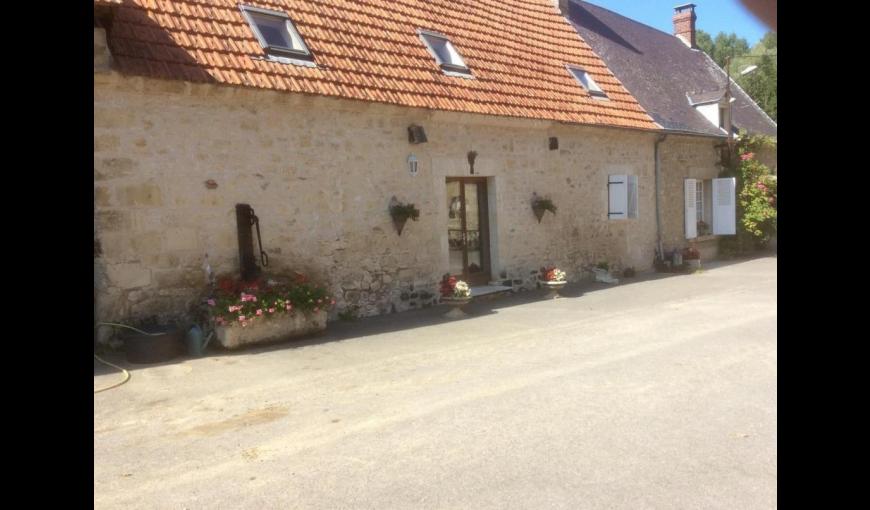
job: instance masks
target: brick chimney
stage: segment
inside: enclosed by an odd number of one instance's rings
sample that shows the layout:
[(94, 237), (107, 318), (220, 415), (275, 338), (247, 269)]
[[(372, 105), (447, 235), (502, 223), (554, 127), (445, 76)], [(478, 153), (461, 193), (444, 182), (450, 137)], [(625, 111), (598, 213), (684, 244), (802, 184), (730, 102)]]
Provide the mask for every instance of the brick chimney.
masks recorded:
[(673, 23), (674, 29), (674, 35), (678, 37), (691, 48), (696, 48), (696, 31), (695, 26), (696, 16), (694, 11), (695, 5), (690, 3), (674, 7)]
[(569, 6), (570, 0), (551, 0), (555, 7), (560, 11), (563, 16), (569, 16)]

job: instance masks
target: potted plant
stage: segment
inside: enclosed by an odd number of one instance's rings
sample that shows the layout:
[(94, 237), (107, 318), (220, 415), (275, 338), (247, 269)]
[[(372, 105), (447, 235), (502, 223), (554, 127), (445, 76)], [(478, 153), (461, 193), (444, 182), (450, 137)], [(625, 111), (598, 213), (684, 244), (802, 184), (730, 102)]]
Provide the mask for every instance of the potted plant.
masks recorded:
[(323, 287), (311, 284), (305, 276), (298, 274), (292, 277), (259, 278), (251, 281), (244, 281), (234, 277), (220, 277), (210, 296), (205, 299), (208, 326), (213, 328), (218, 342), (226, 348), (232, 349), (250, 344), (265, 343), (325, 331), (328, 308), (336, 304)]
[(557, 208), (554, 204), (551, 199), (539, 197), (535, 194), (532, 201), (532, 208), (535, 215), (539, 223), (541, 222), (542, 218), (546, 211), (549, 211), (555, 215)]
[(420, 213), (419, 209), (412, 203), (405, 204), (400, 202), (393, 196), (389, 210), (389, 211), (399, 235), (400, 237), (405, 224), (409, 218), (414, 221), (418, 220)]
[(470, 289), (466, 282), (459, 280), (455, 277), (448, 274), (444, 274), (440, 287), (441, 299), (442, 303), (450, 305), (451, 309), (445, 316), (449, 318), (461, 318), (467, 315), (462, 311), (462, 307), (469, 303), (472, 299)]
[(593, 272), (595, 281), (599, 282), (608, 283), (618, 283), (618, 279), (613, 278), (610, 272), (610, 267), (609, 263), (605, 261), (601, 261), (591, 268), (592, 273)]
[(567, 284), (566, 273), (563, 271), (553, 266), (548, 267), (542, 267), (539, 273), (540, 283), (542, 286), (550, 289), (545, 299), (555, 299), (559, 297), (558, 291), (562, 289)]
[(685, 263), (687, 268), (691, 271), (695, 271), (701, 268), (701, 264), (700, 257), (700, 253), (698, 249), (693, 247), (688, 247), (683, 250), (683, 259)]

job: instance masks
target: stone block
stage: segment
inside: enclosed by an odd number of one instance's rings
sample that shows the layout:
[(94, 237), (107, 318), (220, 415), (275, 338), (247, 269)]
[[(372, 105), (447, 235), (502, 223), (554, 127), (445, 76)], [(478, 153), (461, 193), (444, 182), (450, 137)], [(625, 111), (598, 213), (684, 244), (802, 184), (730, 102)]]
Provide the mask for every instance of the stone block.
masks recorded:
[(110, 207), (113, 205), (111, 199), (111, 193), (108, 187), (102, 186), (97, 186), (94, 190), (94, 202), (96, 206), (101, 207)]
[(163, 199), (161, 191), (159, 187), (152, 183), (142, 183), (119, 188), (119, 198), (122, 205), (134, 207), (137, 206), (159, 206), (163, 205)]
[(105, 209), (103, 210), (98, 210), (95, 215), (95, 225), (98, 232), (128, 232), (132, 225), (130, 214), (121, 210), (113, 209)]
[(94, 128), (108, 128), (112, 129), (116, 128), (127, 127), (133, 124), (134, 120), (133, 111), (127, 108), (119, 107), (101, 107), (99, 108), (95, 106), (94, 111)]
[(172, 228), (166, 230), (164, 234), (164, 249), (172, 252), (188, 250), (195, 250), (199, 248), (198, 234), (194, 229), (180, 228)]
[(123, 289), (133, 289), (147, 286), (152, 283), (152, 278), (151, 269), (145, 267), (139, 263), (123, 263), (119, 264), (111, 264), (106, 266), (106, 273), (109, 283), (114, 286)]
[(107, 151), (119, 148), (120, 144), (119, 136), (112, 134), (108, 134), (104, 135), (94, 135), (94, 153)]
[(99, 181), (127, 177), (131, 175), (137, 164), (130, 158), (97, 158), (94, 163), (94, 180)]

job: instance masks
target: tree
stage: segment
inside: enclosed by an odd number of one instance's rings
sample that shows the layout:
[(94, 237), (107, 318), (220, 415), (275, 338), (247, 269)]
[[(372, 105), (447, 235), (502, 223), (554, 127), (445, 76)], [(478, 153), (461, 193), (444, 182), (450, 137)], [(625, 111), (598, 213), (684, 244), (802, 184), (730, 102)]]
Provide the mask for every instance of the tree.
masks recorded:
[(703, 51), (708, 55), (714, 55), (714, 43), (712, 37), (707, 33), (701, 30), (696, 30), (696, 46)]
[(738, 37), (735, 33), (727, 34), (720, 32), (714, 39), (708, 34), (701, 30), (696, 30), (696, 45), (713, 59), (719, 66), (724, 68), (727, 57), (746, 54), (750, 49), (746, 39)]
[[(746, 93), (775, 121), (777, 117), (777, 33), (769, 32), (754, 46), (750, 49), (746, 40), (738, 37), (734, 33), (728, 34), (721, 32), (714, 37), (699, 29), (696, 33), (696, 45), (724, 70), (727, 58), (731, 56), (730, 74)], [(746, 75), (740, 73), (753, 65), (758, 67)]]
[[(733, 60), (735, 65), (732, 69), (732, 76), (736, 76), (737, 82), (773, 120), (777, 120), (777, 35), (773, 32), (768, 32), (759, 43), (755, 45), (747, 55), (739, 56)], [(742, 76), (737, 70), (745, 69), (751, 65), (757, 65), (756, 69)], [(734, 74), (736, 70), (738, 74)]]

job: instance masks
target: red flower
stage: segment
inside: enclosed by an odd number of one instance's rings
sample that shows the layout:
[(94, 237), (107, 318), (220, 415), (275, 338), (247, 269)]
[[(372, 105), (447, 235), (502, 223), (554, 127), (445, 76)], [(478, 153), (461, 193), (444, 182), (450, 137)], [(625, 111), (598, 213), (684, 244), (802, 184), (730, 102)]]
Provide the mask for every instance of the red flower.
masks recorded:
[(445, 274), (442, 280), (440, 290), (442, 297), (449, 297), (453, 296), (454, 290), (457, 280), (454, 276), (452, 276)]

